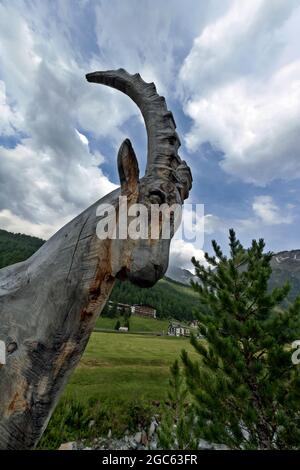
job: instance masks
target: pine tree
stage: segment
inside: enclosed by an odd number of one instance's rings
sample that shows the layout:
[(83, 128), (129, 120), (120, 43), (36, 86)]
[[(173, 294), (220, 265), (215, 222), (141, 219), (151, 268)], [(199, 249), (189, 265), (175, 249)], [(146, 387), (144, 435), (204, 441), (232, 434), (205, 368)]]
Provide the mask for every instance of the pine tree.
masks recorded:
[(170, 374), (167, 406), (165, 406), (164, 413), (164, 417), (158, 431), (158, 439), (160, 448), (165, 449), (197, 449), (197, 444), (192, 433), (190, 431), (193, 419), (187, 398), (187, 389), (182, 371), (180, 369), (178, 360), (176, 360), (170, 368)]
[(300, 367), (293, 364), (291, 360), (292, 353), (291, 346), (294, 340), (300, 339), (300, 297), (285, 307), (289, 288), (287, 284), (269, 291), (268, 282), (272, 271), (271, 266), (272, 252), (264, 253), (264, 240), (252, 241), (250, 249), (245, 249), (237, 239), (234, 231), (230, 230), (229, 240), (230, 256), (225, 256), (217, 243), (213, 241), (214, 256), (204, 255), (210, 266), (206, 268), (194, 259), (192, 260), (200, 283), (194, 283), (193, 288), (200, 296), (200, 307), (196, 313), (199, 323), (199, 337), (192, 336), (191, 342), (200, 357), (200, 362), (193, 361), (184, 350), (182, 356), (188, 389), (192, 397), (194, 418), (194, 425), (191, 429), (191, 433), (210, 442), (221, 443), (233, 449), (293, 449), (300, 448)]
[(130, 321), (128, 317), (127, 316), (124, 320), (124, 327), (127, 327), (129, 332), (130, 328)]
[(263, 449), (296, 447), (300, 445), (300, 415), (298, 409), (300, 402), (300, 387), (299, 369), (292, 364), (289, 345), (300, 336), (300, 298), (284, 310), (281, 306), (289, 291), (288, 284), (268, 292), (268, 283), (271, 273), (271, 253), (264, 253), (264, 240), (254, 241), (249, 249), (245, 250), (237, 239), (233, 230), (230, 230), (230, 258), (225, 257), (215, 240), (212, 245), (216, 256), (211, 257), (206, 254), (206, 260), (212, 267), (206, 269), (194, 259), (193, 263), (201, 283), (192, 285), (199, 294), (201, 302), (205, 307), (198, 312), (200, 331), (206, 342), (192, 338), (193, 345), (202, 358), (201, 366), (191, 360), (185, 352), (182, 356), (189, 388), (195, 400), (195, 408), (198, 418), (198, 431), (205, 440), (224, 443), (233, 448), (256, 448)]

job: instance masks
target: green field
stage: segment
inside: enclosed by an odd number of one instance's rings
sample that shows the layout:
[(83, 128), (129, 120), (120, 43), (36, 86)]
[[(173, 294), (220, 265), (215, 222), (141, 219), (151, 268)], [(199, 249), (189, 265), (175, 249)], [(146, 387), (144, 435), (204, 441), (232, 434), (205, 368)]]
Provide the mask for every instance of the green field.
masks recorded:
[(92, 335), (81, 362), (74, 373), (65, 392), (65, 396), (86, 401), (91, 398), (95, 398), (101, 401), (108, 398), (116, 402), (125, 401), (129, 402), (137, 398), (144, 400), (160, 400), (164, 398), (168, 379), (170, 365), (179, 355), (183, 348), (193, 352), (188, 339), (169, 337), (159, 337), (125, 334), (95, 332)]
[[(141, 332), (165, 334), (167, 333), (169, 322), (168, 320), (162, 320), (150, 318), (145, 318), (132, 315), (130, 318), (130, 332)], [(100, 317), (97, 321), (96, 328), (103, 329), (113, 330), (116, 324), (117, 318)], [(123, 324), (122, 319), (123, 318), (119, 318), (122, 324)]]
[[(110, 428), (114, 435), (120, 435), (127, 429), (136, 430), (139, 424), (150, 421), (152, 414), (160, 412), (161, 406), (167, 396), (169, 373), (169, 368), (175, 359), (179, 357), (181, 350), (185, 349), (195, 356), (188, 339), (163, 336), (149, 336), (125, 333), (94, 332), (91, 337), (81, 362), (73, 374), (57, 407), (40, 444), (41, 448), (56, 448), (61, 442), (86, 437), (98, 436), (107, 433)], [(91, 430), (88, 425), (91, 419), (96, 422)]]
[[(185, 338), (178, 338), (156, 335), (167, 331), (169, 322), (166, 318), (179, 318), (181, 322), (192, 320), (192, 309), (198, 304), (198, 296), (192, 289), (172, 281), (164, 279), (151, 288), (143, 289), (126, 282), (117, 281), (110, 298), (115, 302), (152, 305), (164, 319), (157, 320), (132, 316), (130, 320), (130, 333), (119, 333), (97, 332), (93, 333), (81, 362), (73, 374), (55, 410), (39, 445), (42, 449), (57, 448), (63, 442), (103, 436), (111, 429), (114, 436), (121, 435), (128, 429), (134, 432), (140, 427), (146, 428), (154, 414), (160, 414), (162, 406), (166, 399), (170, 366), (184, 348), (191, 351), (189, 340)], [(24, 260), (38, 249), (44, 241), (24, 235), (15, 234), (0, 230), (0, 267)], [(109, 330), (114, 328), (116, 320), (103, 317), (98, 320), (96, 328)]]

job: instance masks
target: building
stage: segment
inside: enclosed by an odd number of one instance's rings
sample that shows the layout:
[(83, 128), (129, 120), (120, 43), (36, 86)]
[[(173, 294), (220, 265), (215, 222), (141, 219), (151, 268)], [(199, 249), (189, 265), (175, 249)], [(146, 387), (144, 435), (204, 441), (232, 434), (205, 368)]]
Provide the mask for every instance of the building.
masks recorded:
[(131, 308), (131, 310), (132, 314), (139, 315), (137, 316), (152, 318), (156, 318), (156, 308), (155, 310), (152, 306), (146, 305), (133, 305)]
[(120, 326), (118, 330), (120, 332), (128, 332), (128, 327), (122, 326), (124, 327)]
[(156, 309), (149, 305), (145, 305), (137, 304), (133, 305), (121, 303), (116, 303), (112, 301), (108, 301), (108, 308), (111, 309), (115, 307), (118, 312), (122, 315), (124, 313), (129, 313), (144, 317), (152, 318), (156, 318)]
[(177, 337), (181, 336), (185, 336), (186, 337), (190, 336), (190, 329), (187, 327), (178, 323), (170, 322), (169, 324), (168, 331), (168, 335), (173, 336), (177, 336)]
[(108, 301), (108, 308), (111, 309), (115, 306), (118, 312), (123, 313), (132, 312), (132, 306), (128, 304), (120, 303), (116, 303), (112, 301)]

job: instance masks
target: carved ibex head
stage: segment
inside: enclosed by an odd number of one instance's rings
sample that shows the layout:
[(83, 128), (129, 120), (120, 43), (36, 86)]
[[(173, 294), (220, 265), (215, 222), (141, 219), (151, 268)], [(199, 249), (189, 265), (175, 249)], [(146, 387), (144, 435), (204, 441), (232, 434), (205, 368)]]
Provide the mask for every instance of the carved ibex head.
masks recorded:
[(154, 84), (147, 84), (137, 75), (132, 76), (121, 69), (116, 71), (98, 72), (86, 75), (88, 80), (117, 88), (130, 96), (137, 104), (143, 114), (148, 134), (148, 162), (145, 176), (139, 180), (138, 164), (130, 141), (126, 139), (121, 146), (118, 155), (118, 164), (121, 187), (96, 202), (59, 230), (32, 256), (23, 262), (0, 270), (0, 347), (3, 357), (0, 366), (0, 449), (25, 449), (34, 447), (42, 434), (58, 399), (72, 371), (78, 363), (99, 315), (107, 300), (113, 287), (116, 277), (127, 277), (133, 282), (143, 286), (150, 286), (162, 277), (168, 266), (170, 238), (148, 236), (144, 239), (120, 238), (100, 239), (97, 230), (100, 218), (97, 209), (102, 204), (106, 204), (120, 212), (119, 195), (127, 196), (128, 204), (132, 209), (132, 203), (141, 203), (146, 207), (154, 204), (181, 205), (190, 191), (192, 179), (189, 168), (179, 157), (177, 152), (180, 144), (172, 115), (167, 109), (164, 98), (157, 95)]
[[(165, 98), (158, 95), (154, 83), (145, 83), (139, 74), (130, 75), (123, 69), (109, 71), (89, 73), (86, 77), (88, 81), (103, 84), (118, 89), (127, 95), (137, 104), (144, 118), (148, 137), (148, 149), (146, 173), (140, 180), (138, 163), (131, 142), (127, 138), (121, 145), (118, 156), (118, 167), (121, 185), (121, 194), (127, 196), (130, 202), (140, 203), (149, 208), (153, 204), (172, 206), (177, 203), (181, 205), (188, 196), (192, 183), (192, 178), (190, 170), (186, 163), (179, 158), (178, 151), (180, 141), (176, 131), (176, 125), (172, 114), (167, 108)], [(120, 241), (114, 244), (113, 255), (114, 274), (120, 277), (127, 277), (133, 282), (141, 286), (150, 286), (163, 276), (168, 266), (170, 238), (152, 240), (150, 233), (148, 239), (140, 239), (134, 243), (132, 240)]]

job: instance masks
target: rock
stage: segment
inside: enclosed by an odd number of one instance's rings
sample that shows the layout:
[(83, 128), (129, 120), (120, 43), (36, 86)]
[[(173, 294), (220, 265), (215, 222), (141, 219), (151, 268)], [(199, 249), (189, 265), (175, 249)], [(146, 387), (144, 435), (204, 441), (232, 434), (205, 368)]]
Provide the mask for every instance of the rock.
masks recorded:
[(229, 448), (224, 444), (213, 444), (213, 449), (216, 450), (229, 450)]
[(143, 430), (141, 434), (141, 441), (140, 441), (143, 446), (146, 446), (148, 444), (148, 440), (147, 433)]
[(107, 435), (108, 439), (111, 439), (112, 435), (112, 433), (111, 429), (109, 429), (108, 436)]
[(152, 401), (152, 404), (155, 406), (159, 407), (160, 405), (160, 401), (156, 400)]
[(154, 421), (156, 422), (152, 421), (150, 427), (149, 426), (148, 436), (151, 438), (155, 432), (156, 428), (156, 423), (157, 425), (156, 421)]
[(128, 447), (131, 449), (136, 449), (138, 444), (137, 443), (134, 438), (134, 437), (131, 436), (128, 440)]
[(142, 431), (141, 433), (140, 431), (136, 433), (134, 437), (134, 441), (138, 444), (141, 442), (142, 436)]
[(200, 439), (198, 445), (198, 449), (201, 450), (206, 450), (213, 449), (213, 445), (205, 440), (204, 439)]
[(91, 420), (88, 425), (89, 428), (92, 428), (95, 424), (95, 420)]
[(65, 443), (62, 443), (59, 448), (58, 450), (76, 450), (76, 442), (69, 442)]
[(157, 442), (154, 440), (151, 441), (149, 446), (150, 450), (156, 450), (157, 448)]

